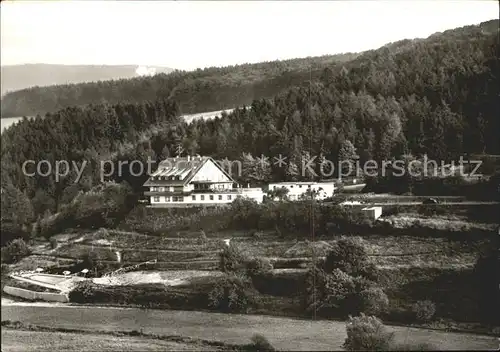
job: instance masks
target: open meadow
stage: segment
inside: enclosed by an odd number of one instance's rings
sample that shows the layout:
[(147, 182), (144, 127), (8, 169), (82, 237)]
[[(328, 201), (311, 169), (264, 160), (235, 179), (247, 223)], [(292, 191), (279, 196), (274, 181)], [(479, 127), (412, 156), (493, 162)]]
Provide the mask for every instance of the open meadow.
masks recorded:
[(44, 331), (30, 331), (2, 328), (2, 351), (8, 352), (43, 351), (115, 351), (120, 350), (125, 351), (190, 351), (223, 350), (198, 344), (191, 344), (160, 340), (143, 337), (118, 336), (95, 333), (68, 333)]
[[(2, 321), (10, 320), (53, 329), (73, 329), (87, 334), (79, 335), (65, 335), (53, 340), (53, 347), (64, 345), (66, 340), (75, 339), (80, 347), (83, 340), (90, 336), (98, 338), (91, 344), (105, 347), (106, 335), (93, 335), (98, 331), (102, 333), (140, 331), (146, 334), (153, 334), (161, 336), (179, 336), (205, 342), (205, 349), (213, 349), (206, 342), (223, 342), (230, 345), (245, 345), (255, 333), (263, 335), (279, 350), (340, 350), (346, 335), (344, 322), (304, 319), (295, 319), (253, 315), (224, 314), (200, 312), (124, 309), (93, 307), (40, 307), (36, 310), (28, 306), (8, 306), (2, 308)], [(426, 342), (438, 346), (440, 350), (490, 350), (497, 347), (497, 340), (492, 337), (392, 326), (389, 328), (395, 332), (396, 341), (401, 342), (422, 343)], [(28, 333), (6, 330), (6, 338), (26, 336), (37, 341), (44, 338), (49, 338), (51, 334), (42, 334), (31, 337)], [(119, 343), (128, 350), (128, 343), (133, 349), (148, 340), (119, 338)], [(163, 341), (154, 341), (151, 346), (160, 347)]]

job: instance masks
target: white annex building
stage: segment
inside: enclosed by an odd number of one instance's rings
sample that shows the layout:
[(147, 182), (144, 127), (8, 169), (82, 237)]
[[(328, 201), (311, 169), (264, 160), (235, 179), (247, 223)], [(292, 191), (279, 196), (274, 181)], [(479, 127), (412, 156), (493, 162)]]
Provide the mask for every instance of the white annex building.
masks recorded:
[(316, 195), (315, 199), (322, 200), (333, 196), (335, 187), (333, 182), (282, 182), (278, 183), (272, 183), (268, 185), (270, 191), (279, 189), (284, 188), (288, 190), (287, 196), (290, 201), (299, 200), (308, 190), (315, 191)]
[(210, 157), (189, 157), (168, 158), (160, 163), (157, 171), (153, 173), (143, 186), (150, 189), (144, 194), (150, 198), (150, 204), (154, 207), (176, 207), (199, 206), (212, 206), (230, 203), (239, 197), (246, 197), (262, 203), (264, 194), (261, 188), (240, 188), (227, 172)]

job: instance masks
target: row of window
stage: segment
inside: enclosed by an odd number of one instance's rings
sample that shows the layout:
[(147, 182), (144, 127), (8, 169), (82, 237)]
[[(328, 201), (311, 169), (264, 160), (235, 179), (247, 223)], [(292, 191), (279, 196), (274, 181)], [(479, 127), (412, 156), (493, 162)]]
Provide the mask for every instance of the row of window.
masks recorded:
[[(173, 192), (175, 188), (173, 187), (151, 187), (151, 192), (163, 192), (168, 191)], [(210, 189), (210, 186), (207, 184), (195, 184), (194, 187), (195, 190), (202, 190), (206, 189), (206, 190)], [(224, 189), (226, 185), (222, 184), (217, 184), (215, 188), (222, 189)]]
[[(182, 202), (184, 201), (184, 197), (177, 197), (173, 196), (175, 197), (164, 197), (166, 202), (170, 202), (170, 198), (172, 198), (173, 203), (174, 202)], [(160, 202), (160, 197), (158, 196), (153, 197), (154, 202)], [(196, 195), (192, 195), (192, 200), (194, 201), (198, 200)], [(203, 201), (205, 200), (205, 195), (200, 195), (200, 200)], [(209, 195), (209, 200), (213, 201), (214, 199), (214, 195)], [(223, 200), (223, 195), (218, 195), (218, 200)], [(232, 200), (232, 195), (227, 195), (227, 200)]]
[[(273, 189), (280, 188), (279, 186), (273, 186)], [(302, 188), (302, 185), (298, 185), (297, 184), (298, 188)], [(288, 187), (293, 188), (294, 188), (294, 185), (291, 185)], [(308, 184), (308, 188), (311, 188), (310, 184), (309, 186)], [(281, 187), (285, 187), (287, 186), (283, 186)]]
[(182, 180), (182, 177), (180, 176), (154, 176), (150, 178), (153, 180)]
[(173, 187), (151, 187), (151, 191), (154, 192), (163, 192), (167, 190), (171, 191), (172, 193), (174, 189)]
[[(213, 184), (213, 188), (212, 186), (211, 188), (209, 184), (194, 184), (194, 189), (196, 190), (211, 189), (209, 188), (225, 189), (226, 187), (226, 185), (224, 184)], [(232, 187), (228, 187), (226, 188), (230, 188)]]
[[(317, 186), (313, 186), (312, 189), (314, 190), (318, 189), (319, 190), (323, 190), (323, 188), (321, 187), (317, 188)], [(281, 188), (279, 186), (273, 186), (273, 189)], [(297, 184), (298, 188), (302, 188), (302, 185), (298, 185)], [(294, 188), (294, 185), (291, 185), (288, 187), (293, 188)], [(307, 188), (310, 189), (311, 187), (311, 185), (308, 185)], [(281, 187), (286, 187), (284, 186), (283, 186)]]

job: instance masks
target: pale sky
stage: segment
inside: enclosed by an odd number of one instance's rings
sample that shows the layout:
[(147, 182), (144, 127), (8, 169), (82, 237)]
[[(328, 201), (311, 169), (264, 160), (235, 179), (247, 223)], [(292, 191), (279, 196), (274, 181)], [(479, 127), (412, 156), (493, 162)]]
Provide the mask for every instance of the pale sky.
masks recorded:
[(494, 1), (407, 0), (377, 1), (248, 1), (244, 2), (220, 1), (136, 1), (19, 1), (1, 1), (1, 65), (31, 63), (74, 64), (115, 64), (156, 65), (188, 70), (210, 66), (223, 66), (235, 64), (360, 51), (377, 48), (387, 43), (407, 38), (426, 37), (433, 33), (498, 18), (498, 3)]

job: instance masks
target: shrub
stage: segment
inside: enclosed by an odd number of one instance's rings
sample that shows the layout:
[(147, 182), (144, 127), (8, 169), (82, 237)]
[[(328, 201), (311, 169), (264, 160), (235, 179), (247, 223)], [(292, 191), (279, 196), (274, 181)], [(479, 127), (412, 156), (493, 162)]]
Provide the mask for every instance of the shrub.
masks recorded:
[(304, 308), (308, 311), (312, 311), (317, 310), (317, 302), (325, 297), (325, 286), (328, 274), (319, 266), (313, 265), (307, 272), (305, 276), (305, 282), (304, 303)]
[(253, 232), (252, 232), (251, 236), (252, 238), (257, 240), (262, 238), (263, 237), (263, 233), (260, 231), (255, 231)]
[(204, 231), (202, 230), (200, 230), (198, 237), (198, 243), (203, 244), (205, 244), (207, 241), (208, 240), (206, 235)]
[(14, 263), (27, 256), (31, 254), (31, 250), (24, 240), (20, 239), (15, 239), (1, 249), (1, 258), (2, 262), (9, 264)]
[(246, 266), (247, 272), (248, 275), (253, 276), (264, 274), (269, 272), (273, 270), (273, 266), (268, 258), (254, 258), (247, 262)]
[(355, 293), (355, 283), (353, 278), (349, 275), (339, 269), (335, 269), (331, 274), (327, 276), (325, 288), (330, 302), (341, 302), (347, 298), (351, 295)]
[(429, 216), (444, 215), (446, 212), (446, 210), (438, 205), (428, 204), (430, 205), (420, 205), (418, 209), (418, 213), (421, 215), (425, 216)]
[(364, 314), (376, 316), (385, 313), (388, 309), (389, 304), (389, 300), (387, 296), (381, 288), (376, 287), (372, 287), (364, 290), (360, 292), (359, 297), (360, 306), (361, 310)]
[(362, 276), (357, 276), (352, 279), (354, 279), (355, 287), (355, 291), (356, 293), (360, 293), (365, 290), (367, 290), (375, 286), (375, 282)]
[(263, 336), (259, 334), (256, 334), (252, 336), (251, 340), (251, 344), (245, 346), (244, 350), (251, 351), (276, 351), (276, 350), (268, 340)]
[(350, 275), (355, 276), (361, 275), (370, 278), (374, 276), (375, 266), (370, 262), (367, 254), (360, 237), (354, 237), (350, 238), (342, 238), (336, 243), (328, 254), (325, 261), (325, 271), (330, 272), (337, 268), (345, 272)]
[(81, 303), (87, 303), (92, 302), (92, 298), (94, 295), (94, 291), (95, 285), (90, 281), (82, 281), (77, 284), (69, 293), (68, 297), (70, 302)]
[(335, 269), (330, 275), (319, 269), (313, 267), (308, 274), (306, 281), (306, 307), (308, 311), (314, 311), (323, 316), (334, 316), (345, 315), (350, 313), (351, 308), (349, 304), (352, 297), (355, 293), (356, 286), (353, 278), (339, 269)]
[(387, 331), (387, 329), (379, 319), (373, 316), (367, 316), (362, 313), (359, 317), (349, 317), (346, 327), (347, 336), (343, 347), (351, 351), (380, 351), (389, 350), (392, 344), (394, 337), (394, 333)]
[(57, 248), (57, 244), (58, 244), (57, 240), (54, 238), (50, 238), (50, 245), (51, 249), (53, 249)]
[(250, 280), (245, 276), (233, 274), (228, 274), (219, 281), (216, 284), (209, 294), (209, 306), (211, 307), (224, 312), (247, 312), (250, 307), (254, 302), (255, 293)]
[(432, 301), (426, 300), (424, 301), (419, 301), (415, 303), (412, 307), (412, 310), (415, 315), (416, 319), (421, 322), (425, 322), (431, 320), (435, 313), (436, 309), (435, 305)]
[(225, 248), (220, 252), (219, 257), (219, 269), (223, 272), (235, 272), (244, 269), (247, 259), (245, 255), (236, 247), (233, 245), (229, 245), (231, 246)]

